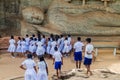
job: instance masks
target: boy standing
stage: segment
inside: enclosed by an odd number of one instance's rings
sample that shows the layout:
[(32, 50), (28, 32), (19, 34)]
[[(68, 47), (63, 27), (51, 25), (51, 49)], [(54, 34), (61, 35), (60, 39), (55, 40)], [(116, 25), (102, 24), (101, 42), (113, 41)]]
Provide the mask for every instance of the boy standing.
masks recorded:
[(55, 47), (55, 53), (53, 55), (53, 63), (56, 70), (56, 71), (57, 76), (59, 79), (61, 71), (61, 67), (63, 64), (63, 58), (61, 52), (60, 54), (60, 50), (59, 52), (57, 47)]
[(78, 39), (76, 40), (78, 40), (74, 45), (74, 59), (76, 62), (76, 69), (80, 68), (79, 69), (81, 68), (82, 56), (82, 52), (84, 45), (81, 41), (81, 38), (79, 36)]
[(87, 69), (87, 76), (89, 72), (90, 74), (91, 76), (92, 74), (92, 73), (90, 69), (90, 66), (92, 62), (93, 55), (92, 55), (94, 48), (92, 44), (91, 43), (91, 38), (87, 38), (86, 41), (87, 45), (86, 43), (85, 53), (84, 64)]

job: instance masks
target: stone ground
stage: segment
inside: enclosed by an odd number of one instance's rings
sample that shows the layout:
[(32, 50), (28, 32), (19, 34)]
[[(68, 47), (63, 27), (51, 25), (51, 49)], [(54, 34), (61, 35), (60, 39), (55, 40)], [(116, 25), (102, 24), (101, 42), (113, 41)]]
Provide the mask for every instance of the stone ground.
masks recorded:
[[(104, 69), (108, 68), (109, 67), (111, 71), (115, 72), (120, 70), (118, 66), (120, 65), (118, 65), (120, 61), (120, 56), (118, 53), (117, 56), (113, 56), (112, 52), (114, 51), (111, 49), (100, 49), (99, 52), (99, 56), (98, 54), (97, 58), (95, 62), (94, 61), (91, 67), (93, 71), (93, 76), (89, 77), (90, 78), (85, 78), (85, 80), (94, 80), (95, 77), (96, 79), (97, 80), (118, 80), (120, 79), (118, 76), (110, 73), (101, 73), (99, 70), (98, 74), (96, 71), (95, 73), (95, 70)], [(8, 53), (4, 50), (0, 50), (0, 80), (23, 80), (23, 78), (21, 78), (24, 74), (24, 70), (21, 70), (19, 67), (21, 63), (21, 62), (25, 60), (25, 58), (18, 58), (20, 57), (14, 58), (16, 59), (11, 58), (10, 54)], [(75, 64), (73, 60), (73, 56), (66, 58), (64, 58), (64, 62), (62, 70), (63, 72), (68, 71), (66, 72), (70, 71), (75, 68)], [(108, 42), (96, 42), (94, 43), (101, 44), (117, 44), (119, 45), (117, 41), (119, 41), (119, 37), (118, 37), (114, 40), (114, 37), (113, 40), (114, 42), (109, 42), (109, 40), (111, 39), (102, 37), (100, 38), (94, 38), (93, 37), (94, 41), (98, 41), (100, 39), (102, 40), (103, 39)], [(55, 73), (55, 71), (53, 67), (55, 67), (52, 64), (52, 60), (47, 58), (46, 57), (46, 61), (49, 66), (48, 65), (49, 69), (49, 80), (52, 80), (52, 78)], [(81, 72), (77, 72), (81, 74), (79, 75), (75, 75), (74, 77), (70, 77), (69, 79), (62, 79), (65, 80), (84, 80), (83, 76), (81, 76), (81, 75), (85, 75), (85, 71), (84, 70)], [(6, 47), (7, 44), (8, 46), (8, 39), (4, 38), (3, 38), (1, 39), (0, 40), (0, 48), (2, 48)], [(83, 70), (85, 68), (83, 64), (82, 65)], [(37, 59), (33, 59), (36, 61), (37, 63)], [(112, 64), (115, 67), (111, 67)], [(107, 78), (105, 78), (104, 77), (106, 77), (107, 74)], [(116, 79), (113, 78), (117, 77), (116, 78)], [(17, 79), (12, 79), (15, 78)], [(84, 36), (83, 38), (85, 38)], [(103, 77), (102, 79), (101, 77), (102, 77)], [(118, 77), (119, 79), (117, 79)], [(100, 73), (100, 76), (99, 75)]]
[[(25, 58), (16, 58), (14, 59), (10, 57), (10, 54), (7, 53), (0, 55), (1, 59), (0, 57), (0, 80), (11, 80), (6, 78), (17, 78), (15, 79), (10, 79), (13, 80), (23, 80), (23, 78), (16, 79), (18, 78), (15, 77), (19, 76), (17, 77), (22, 77), (24, 75), (24, 71), (19, 68), (19, 67), (21, 63), (24, 59)], [(110, 65), (117, 63), (115, 64), (119, 63), (120, 59), (119, 55), (118, 54), (115, 58), (113, 55), (111, 51), (105, 50), (107, 51), (98, 51), (101, 52), (98, 56), (95, 62), (94, 61), (91, 67), (92, 67), (92, 70), (97, 69), (105, 69), (109, 66), (112, 66)], [(75, 64), (73, 60), (73, 57), (68, 57), (70, 58), (64, 58), (64, 63), (62, 71), (69, 71), (75, 68)], [(52, 79), (51, 77), (55, 74), (54, 68), (53, 70), (52, 60), (46, 58), (46, 60), (49, 66), (48, 65), (49, 69), (49, 80), (53, 80)], [(85, 79), (88, 80), (93, 80), (93, 78), (97, 78), (96, 75), (96, 73), (94, 73), (92, 77), (88, 78)], [(69, 79), (62, 79), (65, 80), (73, 80), (72, 77)], [(79, 75), (85, 74), (83, 73), (86, 71), (82, 71), (84, 72)], [(77, 78), (82, 80), (82, 78), (80, 77)], [(82, 68), (84, 68), (84, 65), (82, 65)], [(107, 78), (103, 80), (108, 80), (108, 78)], [(99, 79), (96, 80), (102, 80), (101, 78)], [(37, 62), (37, 59), (34, 60)], [(73, 79), (76, 80), (78, 79)], [(118, 66), (117, 68), (119, 68)], [(99, 76), (97, 77), (99, 78)], [(114, 75), (113, 76), (114, 78)]]

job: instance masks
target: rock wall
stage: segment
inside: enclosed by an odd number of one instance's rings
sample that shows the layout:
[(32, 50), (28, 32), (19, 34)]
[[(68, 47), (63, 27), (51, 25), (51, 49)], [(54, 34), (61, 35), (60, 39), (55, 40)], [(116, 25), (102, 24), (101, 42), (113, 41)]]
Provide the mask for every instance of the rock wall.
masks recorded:
[(0, 34), (1, 36), (12, 35), (13, 34), (20, 35), (20, 24), (18, 18), (19, 20), (20, 13), (19, 15), (20, 11), (19, 13), (20, 5), (20, 0), (0, 0)]
[(108, 4), (106, 8), (101, 0), (87, 0), (84, 6), (82, 3), (82, 0), (0, 0), (0, 35), (4, 35), (3, 36), (14, 34), (12, 35), (21, 35), (23, 36), (28, 33), (29, 34), (31, 34), (39, 32), (45, 34), (53, 33), (58, 34), (63, 34), (82, 35), (104, 35), (102, 36), (111, 35), (120, 35), (120, 22), (119, 24), (120, 18), (120, 0), (111, 0)]

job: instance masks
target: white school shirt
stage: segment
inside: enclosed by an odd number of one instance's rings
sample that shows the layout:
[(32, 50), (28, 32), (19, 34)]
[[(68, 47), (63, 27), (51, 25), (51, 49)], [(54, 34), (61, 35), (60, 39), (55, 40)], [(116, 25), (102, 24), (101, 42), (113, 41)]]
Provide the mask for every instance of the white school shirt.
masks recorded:
[(45, 61), (40, 61), (42, 62), (38, 62), (38, 66), (39, 70), (38, 72), (46, 72), (47, 63), (46, 65)]
[(68, 40), (71, 44), (71, 39), (72, 41), (71, 37), (68, 37)]
[(30, 39), (31, 38), (26, 37), (25, 40), (26, 41), (26, 45), (29, 45)]
[(54, 60), (55, 58), (55, 62), (57, 62), (62, 61), (61, 57), (62, 59), (62, 54), (59, 52), (61, 51), (56, 51), (53, 55)]
[(64, 42), (64, 46), (69, 46), (70, 44), (68, 40), (65, 40)]
[(44, 55), (45, 54), (45, 50), (42, 46), (38, 45), (36, 52), (37, 55)]
[(56, 46), (57, 45), (56, 41), (55, 41), (51, 42), (51, 44), (52, 48)]
[[(91, 59), (92, 59), (93, 56), (92, 56), (92, 52), (94, 49), (93, 45), (91, 44), (87, 44), (85, 50), (85, 57)], [(91, 53), (91, 54), (87, 54), (87, 52), (90, 53)]]
[(61, 44), (64, 44), (64, 37), (62, 37), (61, 40)]
[(85, 45), (81, 42), (79, 41), (77, 41), (74, 45), (75, 52), (79, 52), (82, 51), (82, 47)]
[(48, 45), (46, 46), (50, 47), (51, 45), (51, 41), (48, 41)]
[(26, 42), (24, 41), (22, 41), (21, 44), (22, 47), (25, 47), (26, 46)]
[(44, 45), (46, 41), (46, 39), (44, 38), (42, 38), (41, 41)]
[(41, 46), (44, 44), (40, 41), (39, 41), (36, 43), (38, 47), (38, 45)]
[(9, 41), (10, 45), (15, 45), (15, 40), (14, 39), (10, 39)]
[(36, 66), (35, 62), (33, 61), (35, 60), (30, 59), (26, 59), (26, 60), (22, 62), (22, 66), (23, 64), (25, 66), (27, 70), (30, 69), (34, 69), (34, 66)]

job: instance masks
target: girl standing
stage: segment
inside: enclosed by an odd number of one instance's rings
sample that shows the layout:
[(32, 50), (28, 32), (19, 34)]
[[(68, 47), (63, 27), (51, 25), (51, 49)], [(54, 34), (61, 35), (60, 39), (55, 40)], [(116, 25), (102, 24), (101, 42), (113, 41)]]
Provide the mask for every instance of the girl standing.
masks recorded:
[(39, 68), (37, 75), (37, 80), (48, 80), (48, 75), (47, 77), (48, 73), (48, 68), (43, 56), (38, 56), (39, 61), (38, 64), (38, 70)]
[(23, 54), (24, 56), (26, 52), (26, 43), (25, 38), (22, 38), (21, 45), (21, 50)]
[(21, 47), (21, 37), (18, 37), (17, 47), (16, 51), (18, 54), (19, 56), (21, 52), (22, 52)]
[(15, 45), (16, 41), (14, 40), (14, 36), (11, 36), (11, 40), (10, 38), (9, 43), (10, 44), (8, 48), (8, 52), (10, 52), (13, 58), (15, 57), (14, 54), (16, 48)]
[(24, 80), (37, 80), (37, 73), (35, 72), (37, 72), (36, 68), (36, 64), (35, 63), (33, 59), (32, 61), (32, 55), (31, 54), (27, 54), (27, 59), (24, 61), (22, 63), (20, 67), (21, 69), (26, 70), (25, 73)]
[(50, 54), (51, 45), (51, 41), (49, 37), (48, 39), (47, 48), (47, 54)]

